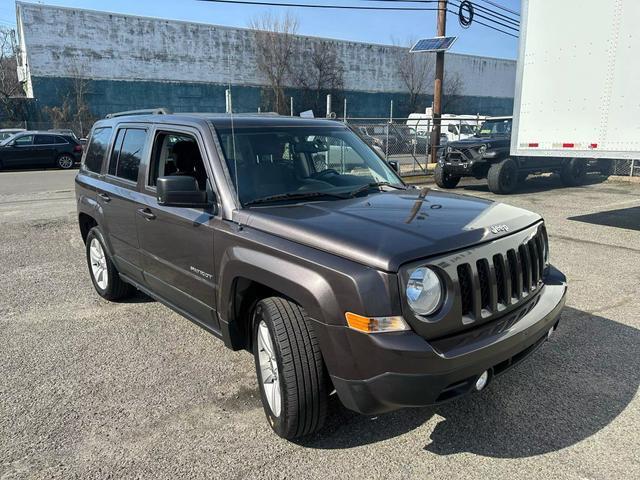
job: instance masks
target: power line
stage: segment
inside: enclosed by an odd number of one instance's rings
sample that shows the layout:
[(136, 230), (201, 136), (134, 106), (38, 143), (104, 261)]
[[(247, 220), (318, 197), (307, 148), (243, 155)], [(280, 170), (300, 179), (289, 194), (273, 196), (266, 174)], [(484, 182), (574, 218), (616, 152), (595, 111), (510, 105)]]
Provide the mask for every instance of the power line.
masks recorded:
[[(216, 3), (235, 4), (257, 6), (289, 7), (300, 8), (333, 9), (356, 10), (379, 11), (439, 11), (440, 9), (436, 7), (414, 7), (410, 6), (392, 7), (376, 7), (348, 5), (322, 4), (289, 3), (270, 1), (242, 0), (198, 0), (203, 2)], [(474, 21), (479, 24), (515, 38), (518, 36), (501, 29), (480, 21), (479, 19)], [(435, 3), (439, 0), (421, 0), (417, 3)], [(517, 28), (497, 22), (499, 24), (507, 28), (517, 31)], [(447, 12), (457, 16), (459, 13), (452, 10), (447, 10)], [(495, 23), (496, 21), (487, 17), (482, 17)], [(387, 1), (391, 2), (396, 0), (378, 0), (381, 1)], [(368, 0), (371, 1), (379, 1), (377, 0)]]
[(471, 2), (475, 10), (479, 10), (485, 13), (490, 14), (495, 16), (501, 20), (506, 21), (515, 25), (519, 25), (520, 24), (519, 20), (506, 15), (499, 12), (495, 10), (485, 7), (474, 2)]
[[(493, 22), (493, 23), (509, 29), (513, 30), (517, 32), (519, 31), (519, 23), (515, 24), (510, 24), (499, 21), (487, 16), (477, 12), (474, 12), (474, 20), (476, 16), (483, 19)], [(454, 7), (459, 7), (462, 5), (458, 3), (456, 6), (454, 3)]]
[[(377, 7), (361, 6), (315, 4), (290, 3), (274, 2), (264, 2), (248, 0), (197, 0), (199, 1), (215, 3), (240, 4), (244, 5), (263, 6), (306, 8), (333, 9), (363, 10), (376, 11), (437, 11), (440, 9), (436, 7), (411, 7), (407, 6), (397, 7)], [(437, 0), (430, 0), (430, 3), (436, 3)]]
[[(497, 31), (514, 38), (519, 38), (518, 35), (515, 35), (511, 33), (490, 25), (486, 23), (474, 19), (474, 21), (473, 22), (491, 29)], [(454, 15), (458, 14), (459, 13), (451, 10), (448, 10), (448, 12)]]
[(488, 0), (478, 0), (491, 5), (497, 8), (510, 13), (519, 17), (520, 13), (518, 12), (503, 6), (495, 2)]
[[(486, 14), (496, 15), (497, 19), (492, 18), (476, 12), (475, 15), (486, 20), (491, 21), (507, 28), (512, 28), (512, 26), (519, 26), (519, 22), (518, 20), (486, 7), (478, 5), (474, 2), (472, 2), (474, 9), (479, 10)], [(434, 3), (434, 0), (361, 0), (372, 2), (409, 3), (416, 4)], [(454, 7), (460, 7), (459, 1)], [(453, 0), (450, 0), (450, 3), (454, 3)], [(503, 22), (507, 22), (509, 24), (501, 23)]]

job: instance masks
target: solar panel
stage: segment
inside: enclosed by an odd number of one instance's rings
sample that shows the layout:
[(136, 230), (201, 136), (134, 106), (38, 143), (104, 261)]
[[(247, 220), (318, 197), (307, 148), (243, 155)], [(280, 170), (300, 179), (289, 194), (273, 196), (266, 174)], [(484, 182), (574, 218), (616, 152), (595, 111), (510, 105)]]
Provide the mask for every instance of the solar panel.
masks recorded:
[(436, 37), (428, 39), (421, 39), (411, 48), (410, 52), (432, 52), (445, 51), (451, 48), (451, 47), (458, 37), (453, 36), (451, 37)]

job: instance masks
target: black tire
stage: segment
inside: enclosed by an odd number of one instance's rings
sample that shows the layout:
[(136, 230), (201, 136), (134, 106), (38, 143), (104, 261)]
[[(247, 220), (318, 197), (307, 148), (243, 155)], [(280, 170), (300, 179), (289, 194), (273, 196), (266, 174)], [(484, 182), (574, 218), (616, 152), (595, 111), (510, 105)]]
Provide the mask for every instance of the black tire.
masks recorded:
[(567, 186), (577, 186), (583, 184), (586, 178), (587, 170), (587, 164), (586, 160), (577, 158), (572, 158), (564, 164), (560, 172), (560, 175), (562, 183)]
[[(259, 389), (265, 413), (272, 428), (280, 437), (291, 439), (315, 432), (323, 426), (326, 416), (329, 390), (327, 376), (318, 343), (306, 313), (299, 305), (279, 297), (272, 297), (261, 300), (256, 306), (253, 317), (253, 346)], [(259, 357), (260, 352), (258, 338), (261, 321), (266, 324), (270, 335), (278, 370), (277, 381), (280, 382), (281, 404), (279, 415), (274, 414), (265, 393)]]
[(528, 177), (530, 175), (526, 172), (520, 172), (518, 175), (518, 183), (524, 183)]
[(458, 184), (461, 178), (460, 176), (453, 175), (449, 173), (445, 172), (443, 166), (439, 163), (435, 166), (434, 177), (436, 183), (438, 187), (442, 188), (451, 189), (455, 188)]
[(597, 165), (598, 171), (603, 175), (608, 176), (613, 175), (614, 172), (615, 160), (598, 160)]
[(517, 188), (519, 177), (518, 167), (515, 161), (509, 157), (499, 162), (492, 164), (488, 172), (487, 180), (488, 182), (488, 187), (491, 192), (498, 194), (508, 194), (513, 192)]
[[(111, 301), (121, 300), (130, 296), (135, 292), (135, 288), (121, 279), (117, 270), (110, 258), (109, 254), (105, 246), (104, 238), (99, 227), (93, 227), (88, 233), (86, 240), (86, 255), (89, 272), (94, 288), (101, 297)], [(90, 249), (94, 240), (100, 243), (104, 255), (107, 278), (106, 286), (101, 287), (94, 275), (92, 264)]]
[(56, 165), (58, 168), (67, 170), (73, 168), (73, 167), (75, 163), (75, 158), (71, 155), (67, 153), (63, 153), (56, 158)]

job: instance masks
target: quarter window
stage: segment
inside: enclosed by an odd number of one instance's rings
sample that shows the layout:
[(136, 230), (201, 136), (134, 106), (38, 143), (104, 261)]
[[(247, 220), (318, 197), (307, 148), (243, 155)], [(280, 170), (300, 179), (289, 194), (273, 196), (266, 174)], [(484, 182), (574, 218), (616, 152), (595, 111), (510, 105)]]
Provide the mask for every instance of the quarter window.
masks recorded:
[(109, 174), (129, 181), (136, 182), (138, 177), (139, 166), (146, 141), (147, 134), (146, 130), (140, 129), (129, 128), (119, 130), (116, 139), (109, 166)]
[(96, 128), (93, 132), (89, 144), (83, 165), (86, 170), (97, 173), (101, 173), (102, 164), (110, 140), (112, 129), (111, 127), (105, 127), (101, 128)]

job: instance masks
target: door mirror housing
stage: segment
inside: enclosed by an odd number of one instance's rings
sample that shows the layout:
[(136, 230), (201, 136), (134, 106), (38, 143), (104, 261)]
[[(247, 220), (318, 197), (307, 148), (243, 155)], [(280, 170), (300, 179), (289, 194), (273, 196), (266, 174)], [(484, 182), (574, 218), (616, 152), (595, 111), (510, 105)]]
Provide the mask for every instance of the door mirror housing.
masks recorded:
[(391, 168), (395, 171), (398, 172), (399, 170), (399, 165), (397, 161), (393, 160), (389, 160), (388, 163)]
[(204, 208), (211, 205), (207, 197), (207, 192), (199, 190), (197, 182), (195, 178), (188, 176), (166, 176), (157, 178), (157, 200), (159, 205), (166, 206), (190, 208)]

